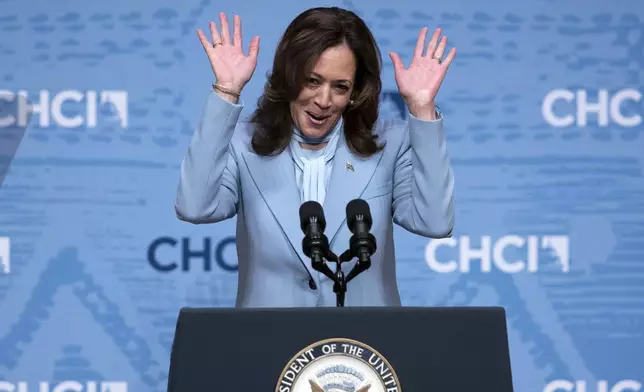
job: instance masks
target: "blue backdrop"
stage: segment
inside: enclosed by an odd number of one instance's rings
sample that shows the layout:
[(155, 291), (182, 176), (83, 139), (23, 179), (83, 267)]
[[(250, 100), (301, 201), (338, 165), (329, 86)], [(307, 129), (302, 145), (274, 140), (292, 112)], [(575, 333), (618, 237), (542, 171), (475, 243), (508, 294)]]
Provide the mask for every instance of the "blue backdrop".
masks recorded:
[[(262, 36), (258, 69), (243, 93), (247, 116), (260, 93), (280, 34), (296, 13), (321, 4), (307, 0), (213, 2), (209, 0), (166, 0), (58, 1), (0, 0), (0, 377), (0, 391), (164, 392), (177, 311), (183, 306), (233, 306), (236, 289), (234, 221), (197, 227), (176, 220), (173, 207), (180, 165), (214, 77), (195, 33), (221, 12), (241, 14), (246, 47), (253, 34)], [(644, 390), (644, 146), (641, 91), (644, 80), (644, 5), (641, 1), (467, 0), (435, 2), (367, 0), (322, 3), (350, 8), (366, 18), (384, 53), (383, 117), (403, 116), (387, 51), (395, 50), (408, 62), (420, 27), (441, 27), (459, 52), (439, 94), (456, 175), (457, 226), (453, 239), (435, 242), (397, 230), (399, 282), (405, 306), (496, 305), (506, 307), (516, 391), (525, 392), (620, 392)]]

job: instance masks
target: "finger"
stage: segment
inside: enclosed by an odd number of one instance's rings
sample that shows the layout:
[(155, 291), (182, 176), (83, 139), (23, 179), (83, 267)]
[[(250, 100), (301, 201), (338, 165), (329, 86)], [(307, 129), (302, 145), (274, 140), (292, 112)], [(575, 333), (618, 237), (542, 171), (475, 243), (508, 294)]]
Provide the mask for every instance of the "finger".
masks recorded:
[(426, 56), (432, 57), (433, 56), (436, 49), (436, 47), (438, 43), (438, 39), (440, 36), (442, 30), (441, 28), (437, 28), (433, 33), (431, 37), (430, 41), (427, 47)]
[(221, 34), (222, 42), (225, 46), (226, 45), (230, 44), (230, 34), (228, 21), (226, 15), (222, 11), (219, 15), (221, 28)]
[(420, 30), (418, 37), (414, 53), (414, 58), (421, 58), (423, 55), (425, 45), (425, 41), (428, 29), (429, 28), (425, 27)]
[(444, 60), (442, 64), (445, 68), (446, 69), (448, 69), (454, 58), (456, 54), (456, 48), (452, 48), (449, 52), (445, 60)]
[(437, 48), (436, 49), (433, 57), (439, 60), (439, 62), (442, 58), (444, 54), (447, 42), (447, 37), (443, 36), (439, 43)]
[(213, 21), (212, 21), (208, 24), (210, 25), (210, 29), (212, 41), (212, 45), (215, 45), (215, 43), (222, 43), (221, 38), (217, 30), (217, 26), (215, 22)]
[(241, 18), (237, 15), (235, 15), (234, 18), (233, 40), (233, 45), (240, 48), (242, 47)]
[(259, 36), (255, 36), (251, 41), (249, 47), (249, 56), (252, 58), (256, 59), (259, 51), (259, 44), (260, 38)]
[(197, 29), (197, 34), (200, 41), (205, 50), (208, 51), (211, 47), (211, 45), (203, 32), (199, 29)]
[(390, 52), (389, 54), (393, 64), (395, 72), (396, 71), (404, 70), (404, 65), (398, 54), (394, 52)]

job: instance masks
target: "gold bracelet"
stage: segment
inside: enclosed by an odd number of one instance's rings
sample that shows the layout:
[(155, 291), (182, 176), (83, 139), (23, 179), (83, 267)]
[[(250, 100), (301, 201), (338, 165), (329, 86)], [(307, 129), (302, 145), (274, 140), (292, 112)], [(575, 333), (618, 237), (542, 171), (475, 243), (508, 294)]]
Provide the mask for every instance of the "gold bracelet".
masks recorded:
[(218, 90), (224, 93), (226, 93), (234, 96), (238, 98), (240, 97), (240, 94), (233, 91), (225, 88), (213, 83), (212, 86), (212, 87), (214, 90)]

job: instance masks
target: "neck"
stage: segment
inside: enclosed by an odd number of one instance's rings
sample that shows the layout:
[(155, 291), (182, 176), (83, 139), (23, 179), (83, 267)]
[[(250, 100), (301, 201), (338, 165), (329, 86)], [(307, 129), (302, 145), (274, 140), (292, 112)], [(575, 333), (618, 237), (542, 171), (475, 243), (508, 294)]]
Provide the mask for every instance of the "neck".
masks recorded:
[(328, 142), (321, 143), (315, 144), (311, 144), (300, 142), (299, 144), (303, 149), (308, 150), (319, 150), (324, 148), (328, 143)]

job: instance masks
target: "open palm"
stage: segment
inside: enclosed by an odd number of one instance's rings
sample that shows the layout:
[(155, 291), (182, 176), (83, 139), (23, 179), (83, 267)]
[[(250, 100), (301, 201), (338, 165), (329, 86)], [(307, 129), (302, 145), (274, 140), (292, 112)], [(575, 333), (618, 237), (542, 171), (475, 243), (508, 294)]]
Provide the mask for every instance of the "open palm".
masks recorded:
[(397, 53), (391, 51), (390, 56), (394, 66), (395, 78), (399, 92), (409, 107), (429, 107), (434, 105), (435, 98), (445, 77), (447, 71), (456, 53), (456, 49), (452, 48), (444, 60), (442, 60), (447, 43), (447, 37), (443, 36), (440, 40), (441, 28), (436, 29), (433, 34), (425, 52), (425, 39), (428, 28), (422, 28), (419, 34), (411, 63), (407, 69)]
[(226, 16), (223, 12), (219, 14), (221, 29), (221, 33), (217, 31), (217, 25), (212, 20), (209, 24), (212, 42), (209, 41), (203, 32), (199, 28), (197, 31), (198, 36), (207, 55), (218, 85), (232, 90), (239, 93), (251, 78), (255, 70), (257, 63), (257, 57), (259, 49), (259, 36), (254, 36), (250, 43), (248, 56), (244, 54), (242, 46), (241, 20), (239, 16), (234, 16), (234, 24), (232, 42), (231, 40), (228, 21)]

